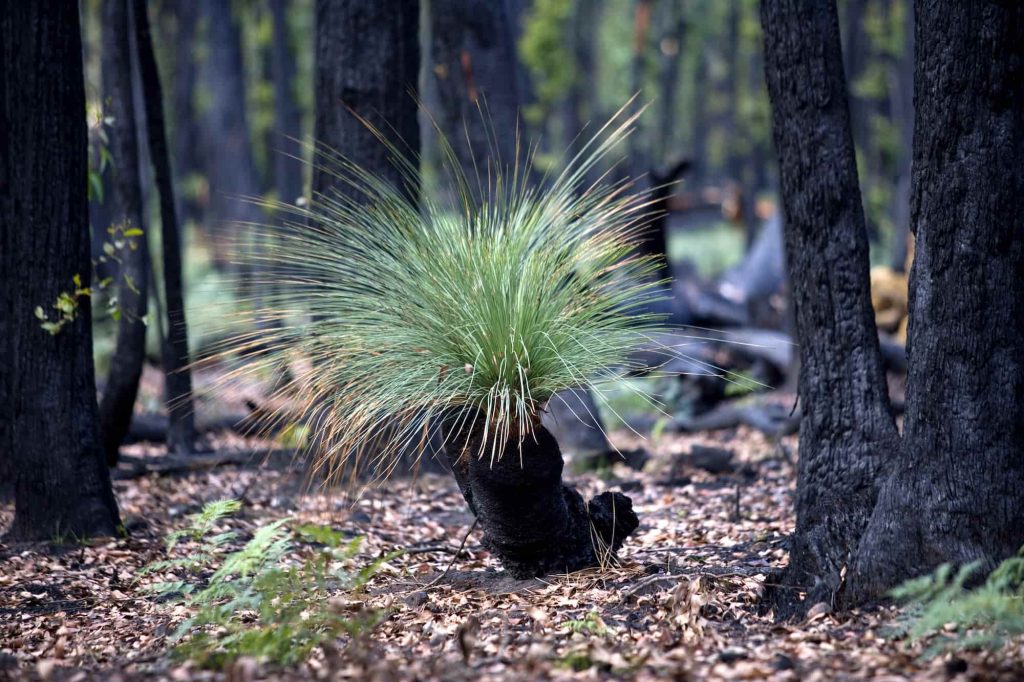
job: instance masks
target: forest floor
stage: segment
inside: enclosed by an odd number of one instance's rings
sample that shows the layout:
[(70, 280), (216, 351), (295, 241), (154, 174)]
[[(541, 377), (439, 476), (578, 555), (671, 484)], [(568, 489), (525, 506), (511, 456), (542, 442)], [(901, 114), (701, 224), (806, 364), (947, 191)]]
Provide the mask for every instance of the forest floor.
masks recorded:
[[(709, 679), (783, 680), (1024, 679), (1024, 641), (998, 651), (919, 659), (920, 649), (892, 635), (896, 610), (834, 614), (822, 603), (806, 621), (780, 624), (758, 610), (758, 596), (771, 571), (785, 562), (784, 536), (791, 531), (795, 438), (776, 443), (744, 428), (701, 435), (662, 435), (650, 449), (654, 457), (642, 473), (617, 464), (599, 475), (566, 476), (588, 496), (608, 487), (629, 493), (641, 518), (640, 530), (624, 545), (619, 566), (527, 582), (504, 578), (473, 532), (460, 556), (454, 556), (472, 521), (451, 477), (426, 475), (367, 489), (354, 504), (341, 490), (310, 490), (286, 456), (273, 458), (264, 467), (243, 463), (175, 473), (132, 474), (141, 463), (160, 463), (160, 447), (132, 445), (114, 483), (128, 538), (60, 546), (0, 546), (0, 678), (80, 680), (107, 679), (358, 679), (362, 680)], [(387, 615), (376, 628), (328, 656), (320, 650), (299, 667), (281, 668), (244, 660), (225, 671), (209, 672), (171, 657), (168, 635), (186, 616), (184, 607), (161, 604), (143, 589), (139, 568), (166, 557), (164, 538), (207, 502), (227, 498), (241, 499), (242, 511), (225, 522), (245, 536), (270, 520), (289, 516), (303, 522), (326, 524), (364, 537), (359, 559), (367, 561), (398, 550), (354, 599)], [(685, 457), (695, 443), (733, 450), (732, 472), (710, 473)], [(217, 452), (249, 451), (253, 444), (225, 435)], [(626, 434), (612, 438), (623, 449), (640, 444)], [(0, 506), (0, 529), (8, 524), (13, 510)]]

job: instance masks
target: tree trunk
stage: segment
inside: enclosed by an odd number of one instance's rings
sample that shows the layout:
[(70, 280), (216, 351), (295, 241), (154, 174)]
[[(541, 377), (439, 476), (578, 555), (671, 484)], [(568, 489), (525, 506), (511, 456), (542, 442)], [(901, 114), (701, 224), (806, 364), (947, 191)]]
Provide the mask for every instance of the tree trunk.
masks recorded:
[(275, 132), (272, 149), (274, 182), (279, 200), (288, 203), (293, 203), (303, 195), (302, 126), (301, 114), (295, 96), (296, 65), (288, 34), (287, 11), (288, 2), (284, 0), (271, 0), (270, 5), (273, 21), (272, 68), (274, 87), (274, 120)]
[(909, 253), (911, 164), (913, 153), (913, 129), (914, 109), (913, 96), (914, 64), (914, 14), (911, 7), (905, 11), (904, 24), (904, 39), (895, 77), (896, 83), (894, 90), (896, 94), (893, 98), (894, 112), (893, 117), (899, 129), (900, 143), (900, 150), (893, 202), (892, 214), (895, 227), (889, 267), (898, 272), (905, 272)]
[[(198, 79), (198, 71), (195, 54), (197, 42), (196, 38), (200, 9), (198, 2), (175, 2), (169, 6), (176, 20), (175, 43), (175, 59), (173, 79), (171, 84), (172, 138), (175, 184), (180, 190), (192, 176), (201, 172), (202, 168), (200, 133), (194, 102)], [(194, 197), (178, 195), (178, 203), (182, 226), (192, 219), (197, 223), (203, 218), (202, 210)]]
[[(227, 267), (230, 256), (230, 245), (239, 241), (246, 233), (246, 225), (262, 222), (261, 210), (247, 199), (260, 196), (260, 184), (253, 158), (246, 104), (246, 93), (240, 30), (235, 17), (231, 0), (209, 0), (201, 4), (208, 20), (207, 43), (209, 50), (204, 69), (204, 85), (209, 90), (210, 101), (203, 132), (207, 156), (205, 160), (210, 186), (210, 208), (208, 220), (212, 228), (217, 260), (220, 266)], [(244, 296), (250, 295), (248, 273), (239, 273)]]
[(676, 146), (676, 131), (679, 125), (679, 109), (676, 104), (679, 81), (679, 76), (683, 53), (687, 26), (683, 4), (679, 2), (669, 2), (666, 11), (667, 26), (662, 41), (663, 45), (661, 51), (659, 125), (658, 139), (662, 151), (661, 164), (670, 162)]
[(610, 563), (626, 538), (639, 526), (630, 498), (620, 493), (604, 492), (586, 503), (576, 489), (562, 483), (563, 460), (555, 438), (541, 425), (535, 426), (533, 437), (527, 437), (520, 445), (515, 438), (502, 446), (502, 457), (491, 459), (491, 444), (482, 442), (482, 425), (480, 421), (453, 419), (449, 423), (448, 452), (449, 462), (466, 502), (478, 520), (483, 531), (483, 545), (497, 556), (508, 573), (519, 579), (571, 572)]
[(185, 308), (181, 256), (182, 250), (163, 111), (163, 95), (152, 43), (146, 0), (133, 0), (133, 14), (141, 82), (145, 107), (148, 146), (153, 167), (154, 178), (160, 197), (160, 205), (165, 304), (167, 317), (166, 335), (162, 344), (162, 357), (166, 380), (165, 399), (169, 415), (168, 450), (180, 454), (194, 451), (196, 444), (191, 375), (189, 365), (188, 333)]
[(833, 3), (807, 3), (796, 0), (766, 0), (762, 5), (767, 83), (773, 110), (773, 135), (778, 152), (785, 223), (785, 250), (794, 306), (801, 367), (798, 392), (805, 415), (800, 424), (800, 450), (796, 504), (797, 524), (790, 548), (790, 565), (774, 582), (784, 585), (766, 595), (782, 615), (796, 607), (796, 589), (808, 591), (808, 604), (831, 601), (841, 585), (841, 573), (865, 525), (877, 494), (876, 481), (884, 462), (898, 448), (898, 436), (890, 411), (869, 292), (868, 247), (851, 134), (836, 10)]
[(1021, 204), (1024, 185), (1024, 4), (924, 3), (916, 2), (915, 131), (911, 214), (917, 242), (910, 282), (909, 368), (904, 448), (884, 485), (850, 573), (850, 601), (880, 597), (890, 587), (946, 562), (961, 564), (977, 560), (988, 570), (1024, 545), (1024, 343), (1020, 328), (1024, 315), (1024, 214)]
[[(633, 113), (639, 112), (651, 98), (651, 93), (643, 93), (649, 44), (649, 35), (651, 26), (652, 0), (633, 0), (633, 38), (630, 77), (630, 96), (637, 96), (632, 105)], [(650, 169), (652, 161), (649, 142), (643, 122), (638, 120), (635, 130), (628, 139), (629, 154), (628, 171), (633, 178), (640, 178)]]
[(693, 88), (694, 94), (691, 147), (695, 168), (693, 180), (697, 186), (706, 183), (710, 175), (707, 139), (709, 130), (708, 119), (708, 101), (707, 90), (709, 82), (709, 74), (708, 57), (705, 50), (701, 49), (698, 53)]
[[(111, 358), (110, 369), (99, 406), (100, 427), (108, 466), (116, 466), (120, 446), (129, 429), (145, 357), (146, 317), (148, 305), (149, 265), (148, 235), (143, 217), (143, 206), (139, 172), (138, 141), (132, 85), (131, 39), (128, 0), (103, 0), (103, 49), (112, 52), (105, 62), (109, 70), (103, 74), (104, 101), (108, 103), (107, 114), (113, 118), (110, 128), (110, 149), (113, 160), (113, 193), (116, 209), (112, 234), (105, 231), (107, 244), (115, 247), (120, 266), (115, 276), (119, 316), (115, 351)], [(133, 229), (144, 230), (141, 236), (126, 236), (126, 232)]]
[(514, 76), (518, 65), (509, 0), (430, 0), (429, 13), (431, 26), (433, 71), (436, 77), (441, 108), (437, 120), (470, 182), (472, 191), (481, 195), (480, 188), (486, 186), (489, 170), (511, 167), (517, 160), (517, 135), (521, 102), (518, 78)]
[[(317, 0), (316, 11), (315, 91), (316, 103), (315, 140), (407, 193), (414, 199), (419, 194), (418, 178), (399, 166), (389, 150), (358, 117), (362, 117), (379, 130), (405, 155), (405, 162), (418, 169), (420, 146), (420, 134), (415, 96), (420, 58), (418, 35), (419, 5), (418, 0), (402, 0), (393, 4), (360, 2), (353, 0)], [(325, 169), (314, 166), (313, 197), (331, 192), (351, 197), (354, 190)]]
[[(592, 80), (594, 76), (594, 49), (597, 15), (599, 11), (599, 0), (574, 0), (571, 18), (568, 24), (569, 34), (566, 39), (570, 42), (574, 69), (572, 81), (566, 94), (565, 107), (565, 141), (568, 158), (571, 159), (578, 155), (586, 143), (585, 129), (596, 116), (596, 99), (593, 95)], [(592, 180), (593, 172), (588, 175), (588, 182)]]
[(102, 450), (95, 397), (90, 305), (88, 297), (78, 297), (73, 316), (52, 335), (43, 329), (33, 310), (39, 305), (52, 321), (60, 317), (53, 305), (59, 294), (75, 292), (74, 277), (88, 284), (90, 259), (86, 187), (87, 145), (83, 67), (78, 4), (71, 2), (11, 2), (0, 4), (0, 188), (0, 318), (0, 355), (6, 364), (0, 375), (0, 461), (4, 461), (15, 486), (15, 518), (8, 538), (18, 540), (115, 534), (120, 522)]

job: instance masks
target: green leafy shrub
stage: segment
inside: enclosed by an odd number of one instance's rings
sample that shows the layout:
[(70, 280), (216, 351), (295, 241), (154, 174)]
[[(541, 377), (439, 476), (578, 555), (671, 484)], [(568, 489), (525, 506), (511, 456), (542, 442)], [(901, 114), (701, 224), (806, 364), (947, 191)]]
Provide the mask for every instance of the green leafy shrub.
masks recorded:
[(350, 601), (334, 595), (354, 593), (366, 584), (387, 556), (354, 572), (348, 568), (358, 551), (359, 540), (345, 541), (340, 533), (324, 526), (301, 525), (289, 528), (289, 519), (281, 519), (258, 528), (242, 549), (230, 552), (224, 548), (237, 537), (233, 531), (214, 533), (216, 524), (239, 509), (238, 501), (228, 500), (210, 503), (183, 528), (168, 535), (167, 542), (169, 550), (180, 544), (188, 544), (188, 556), (152, 563), (143, 572), (183, 572), (182, 579), (158, 583), (149, 588), (155, 595), (175, 605), (184, 605), (191, 614), (172, 634), (176, 654), (206, 667), (219, 668), (242, 656), (285, 665), (303, 662), (315, 648), (332, 642), (343, 635), (354, 637), (371, 629), (383, 618), (380, 612), (349, 608)]
[(483, 414), (483, 443), (493, 447), (530, 436), (545, 402), (559, 389), (592, 386), (630, 370), (630, 353), (660, 327), (657, 318), (642, 311), (662, 290), (654, 279), (655, 260), (636, 255), (648, 216), (645, 197), (629, 194), (629, 183), (583, 186), (587, 172), (627, 135), (635, 116), (605, 126), (561, 175), (536, 185), (527, 182), (517, 166), (494, 163), (467, 176), (442, 136), (446, 170), (456, 189), (453, 202), (426, 195), (410, 200), (408, 187), (416, 187), (416, 168), (390, 147), (397, 164), (408, 174), (407, 187), (394, 187), (336, 153), (318, 148), (316, 163), (348, 187), (345, 195), (316, 196), (305, 206), (273, 205), (289, 218), (285, 227), (269, 226), (250, 243), (269, 245), (240, 255), (265, 277), (261, 302), (253, 302), (247, 317), (263, 319), (257, 332), (234, 336), (224, 349), (225, 356), (258, 347), (260, 353), (249, 353), (240, 373), (291, 377), (268, 402), (286, 407), (268, 418), (269, 425), (298, 422), (313, 424), (317, 454), (326, 474), (355, 471), (366, 458), (378, 474), (386, 475), (408, 443), (420, 440), (451, 414)]
[(977, 562), (968, 565), (955, 572), (949, 564), (941, 566), (932, 574), (908, 581), (892, 591), (891, 595), (897, 600), (908, 603), (910, 607), (908, 633), (912, 641), (928, 638), (933, 640), (924, 656), (931, 656), (944, 651), (980, 648), (999, 648), (1011, 637), (1024, 635), (1024, 547), (1018, 555), (1005, 560), (977, 587), (966, 587), (972, 578), (976, 577), (980, 567)]

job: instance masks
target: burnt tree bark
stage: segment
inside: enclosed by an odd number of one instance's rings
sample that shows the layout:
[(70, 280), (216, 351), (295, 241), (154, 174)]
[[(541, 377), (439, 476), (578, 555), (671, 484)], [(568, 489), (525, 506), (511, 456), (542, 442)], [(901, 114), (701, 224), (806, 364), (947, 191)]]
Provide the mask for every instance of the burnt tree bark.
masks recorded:
[(1020, 202), (1024, 186), (1024, 5), (928, 2), (916, 1), (915, 113), (911, 221), (917, 240), (910, 282), (909, 368), (904, 446), (883, 487), (852, 567), (848, 599), (855, 601), (879, 597), (891, 586), (948, 562), (960, 564), (978, 560), (989, 569), (1024, 545), (1024, 340), (1024, 211)]
[[(173, 127), (172, 134), (173, 159), (175, 185), (180, 188), (185, 187), (188, 180), (202, 169), (200, 133), (194, 102), (199, 70), (196, 62), (195, 49), (200, 10), (198, 2), (177, 2), (170, 5), (169, 10), (175, 18), (175, 63), (170, 95)], [(196, 198), (179, 195), (178, 200), (180, 217), (183, 225), (190, 219), (198, 223), (203, 216), (201, 208)]]
[(274, 122), (275, 128), (273, 156), (273, 177), (279, 200), (293, 204), (303, 193), (302, 135), (302, 123), (301, 114), (295, 95), (296, 64), (288, 36), (287, 11), (288, 3), (284, 0), (271, 0), (270, 7), (273, 20), (272, 69), (274, 84)]
[(79, 298), (73, 317), (53, 336), (43, 329), (33, 310), (40, 305), (52, 320), (57, 314), (52, 306), (60, 293), (75, 291), (74, 276), (88, 282), (90, 259), (86, 186), (87, 158), (84, 81), (78, 4), (73, 2), (11, 2), (0, 5), (0, 183), (0, 312), (0, 355), (6, 364), (0, 375), (0, 460), (13, 480), (16, 513), (8, 538), (16, 540), (50, 540), (57, 536), (114, 535), (120, 523), (99, 435), (92, 351), (91, 314), (88, 298)]
[[(262, 222), (262, 215), (258, 207), (246, 199), (260, 196), (260, 184), (253, 156), (246, 102), (245, 74), (242, 53), (240, 29), (234, 15), (231, 0), (209, 0), (201, 4), (208, 20), (207, 33), (208, 56), (203, 68), (204, 84), (210, 94), (210, 104), (203, 130), (206, 153), (205, 165), (210, 185), (210, 234), (215, 235), (214, 241), (218, 263), (223, 267), (227, 267), (231, 243), (239, 241), (245, 233), (246, 225)], [(249, 273), (243, 271), (240, 275), (242, 288), (249, 287)]]
[[(316, 6), (315, 85), (315, 138), (317, 143), (344, 156), (416, 198), (420, 187), (410, 185), (414, 178), (393, 159), (390, 151), (358, 117), (362, 117), (381, 132), (405, 155), (405, 162), (418, 168), (420, 148), (420, 132), (414, 95), (418, 77), (420, 55), (418, 35), (419, 17), (419, 0), (401, 0), (391, 5), (343, 0), (318, 0)], [(352, 197), (354, 190), (325, 169), (314, 166), (313, 196), (334, 193)]]
[(675, 138), (675, 131), (678, 126), (677, 118), (680, 110), (676, 106), (680, 70), (687, 28), (686, 18), (683, 3), (670, 1), (664, 9), (666, 14), (664, 19), (667, 25), (662, 37), (661, 60), (659, 77), (660, 85), (660, 101), (658, 109), (658, 139), (662, 151), (660, 161), (664, 163), (670, 162)]
[(483, 532), (483, 544), (499, 558), (506, 571), (515, 578), (524, 579), (555, 573), (565, 573), (610, 563), (624, 541), (640, 525), (629, 498), (621, 493), (605, 492), (586, 502), (574, 488), (562, 483), (563, 460), (556, 440), (541, 424), (535, 424), (533, 434), (519, 443), (516, 437), (498, 447), (501, 456), (491, 460), (492, 444), (483, 440), (481, 417), (469, 418), (459, 414), (449, 422), (448, 459), (466, 503), (479, 521)]
[[(573, 78), (566, 94), (564, 113), (564, 134), (568, 158), (572, 159), (580, 153), (587, 141), (585, 133), (589, 123), (597, 118), (596, 102), (591, 85), (595, 68), (594, 49), (597, 17), (601, 8), (600, 0), (574, 0), (571, 17), (567, 24), (568, 34), (566, 38), (571, 47), (573, 66)], [(592, 182), (597, 173), (592, 172), (587, 175), (586, 182)], [(590, 127), (592, 133), (596, 128)]]
[(841, 574), (866, 524), (877, 494), (877, 480), (883, 464), (900, 445), (890, 410), (869, 290), (867, 237), (859, 189), (840, 45), (838, 20), (834, 3), (806, 3), (795, 0), (766, 0), (762, 5), (767, 83), (772, 104), (773, 134), (778, 154), (785, 222), (784, 237), (800, 351), (799, 399), (805, 413), (800, 425), (800, 453), (796, 503), (797, 525), (791, 541), (789, 567), (777, 581), (787, 586), (768, 595), (780, 614), (796, 609), (796, 588), (808, 591), (807, 603), (830, 602), (841, 585)]
[[(797, 529), (792, 539), (790, 567), (780, 579), (784, 587), (808, 590), (809, 600), (851, 605), (882, 598), (891, 587), (946, 562), (961, 565), (977, 560), (988, 570), (1024, 545), (1024, 337), (1019, 332), (1024, 313), (1024, 211), (1019, 204), (1024, 178), (1024, 7), (916, 2), (914, 163), (911, 214), (918, 245), (911, 273), (910, 364), (904, 438), (899, 444), (886, 409), (874, 327), (867, 301), (866, 246), (842, 91), (834, 8), (802, 8), (777, 0), (763, 6), (769, 84), (787, 215), (787, 247), (801, 349), (800, 397), (804, 407), (797, 499)], [(784, 588), (766, 596), (782, 615), (798, 606)], [(824, 227), (815, 233), (809, 220), (816, 218)], [(820, 241), (826, 235), (838, 246)]]
[(432, 40), (431, 54), (441, 107), (437, 121), (451, 145), (474, 190), (486, 185), (488, 168), (506, 168), (516, 163), (519, 110), (522, 101), (521, 80), (516, 74), (519, 64), (516, 52), (510, 0), (430, 0), (429, 7)]
[(133, 0), (132, 10), (140, 77), (144, 102), (149, 154), (153, 167), (154, 180), (160, 197), (160, 205), (165, 305), (167, 318), (166, 333), (161, 349), (165, 378), (165, 400), (169, 414), (168, 451), (178, 453), (194, 452), (197, 437), (194, 419), (191, 373), (189, 366), (188, 331), (185, 309), (181, 256), (182, 248), (163, 110), (163, 95), (153, 47), (146, 0)]
[[(132, 87), (131, 37), (128, 0), (103, 0), (103, 49), (111, 52), (104, 63), (107, 68), (103, 75), (103, 94), (113, 121), (110, 126), (110, 151), (113, 159), (112, 192), (115, 208), (114, 231), (106, 234), (106, 242), (115, 247), (118, 264), (115, 275), (119, 316), (115, 349), (99, 406), (100, 424), (106, 458), (109, 467), (117, 464), (119, 448), (130, 426), (145, 357), (146, 322), (149, 286), (149, 260), (148, 237), (143, 216), (143, 201), (140, 183), (137, 127)], [(124, 233), (133, 229), (144, 230), (141, 236), (128, 236)]]

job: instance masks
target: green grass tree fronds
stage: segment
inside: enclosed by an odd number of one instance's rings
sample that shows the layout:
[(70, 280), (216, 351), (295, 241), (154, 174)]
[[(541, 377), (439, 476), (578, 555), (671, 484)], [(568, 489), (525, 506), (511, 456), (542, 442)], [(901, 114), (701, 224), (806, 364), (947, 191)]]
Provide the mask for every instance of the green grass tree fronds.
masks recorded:
[(262, 297), (240, 313), (246, 322), (259, 321), (255, 331), (236, 334), (221, 348), (225, 355), (250, 352), (232, 375), (288, 376), (268, 404), (289, 406), (272, 412), (263, 426), (284, 427), (300, 414), (317, 449), (317, 460), (328, 477), (368, 466), (380, 476), (389, 473), (403, 449), (428, 437), (446, 419), (464, 426), (479, 415), (487, 457), (500, 458), (505, 443), (528, 438), (538, 423), (538, 413), (556, 392), (571, 387), (593, 387), (630, 369), (630, 354), (660, 329), (659, 318), (643, 311), (664, 290), (654, 278), (657, 263), (635, 251), (651, 212), (645, 196), (634, 194), (628, 181), (583, 184), (586, 173), (618, 148), (637, 118), (621, 115), (601, 129), (559, 176), (528, 183), (520, 159), (469, 170), (460, 168), (443, 136), (444, 167), (455, 189), (450, 195), (409, 197), (418, 171), (380, 131), (375, 131), (409, 179), (407, 187), (393, 187), (332, 150), (315, 148), (315, 163), (355, 191), (315, 197), (304, 206), (269, 204), (268, 208), (286, 215), (285, 227), (253, 225), (249, 242), (263, 245), (239, 254), (252, 265)]

